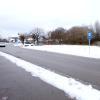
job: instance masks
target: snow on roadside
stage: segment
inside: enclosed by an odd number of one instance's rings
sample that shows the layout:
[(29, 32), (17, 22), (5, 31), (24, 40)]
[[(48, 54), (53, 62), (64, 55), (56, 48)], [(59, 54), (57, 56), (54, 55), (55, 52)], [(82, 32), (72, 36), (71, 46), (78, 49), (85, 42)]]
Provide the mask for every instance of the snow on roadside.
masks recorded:
[(85, 46), (79, 45), (43, 45), (41, 46), (36, 46), (24, 47), (22, 48), (32, 49), (46, 51), (59, 53), (73, 55), (87, 57), (100, 59), (100, 47), (94, 46), (90, 46), (90, 48), (89, 50), (89, 46), (83, 45)]
[(35, 65), (31, 63), (15, 57), (11, 55), (1, 52), (0, 51), (0, 56), (2, 56), (14, 63), (20, 67), (26, 70), (26, 71), (31, 73), (32, 75), (32, 76), (40, 78), (42, 80), (47, 83), (52, 85), (53, 86), (61, 90), (62, 90), (72, 98), (76, 98), (78, 100), (100, 100), (100, 91), (95, 89), (90, 85), (85, 85), (80, 82), (76, 81), (75, 79), (66, 77), (58, 74), (49, 70), (43, 68), (39, 66)]

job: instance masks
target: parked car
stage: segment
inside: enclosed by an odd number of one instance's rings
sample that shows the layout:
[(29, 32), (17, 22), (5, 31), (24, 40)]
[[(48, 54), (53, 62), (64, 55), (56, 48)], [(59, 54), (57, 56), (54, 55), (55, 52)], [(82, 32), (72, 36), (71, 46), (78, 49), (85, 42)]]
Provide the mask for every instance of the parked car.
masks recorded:
[(0, 47), (5, 47), (6, 46), (4, 42), (0, 42)]
[(27, 41), (28, 42), (24, 42), (24, 46), (33, 46), (33, 44)]

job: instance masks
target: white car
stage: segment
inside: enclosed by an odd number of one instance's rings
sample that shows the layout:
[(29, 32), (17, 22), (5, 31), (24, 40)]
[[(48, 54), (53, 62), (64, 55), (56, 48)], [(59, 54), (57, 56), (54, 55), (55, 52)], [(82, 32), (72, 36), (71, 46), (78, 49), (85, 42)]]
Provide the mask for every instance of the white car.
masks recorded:
[(4, 42), (0, 42), (0, 47), (5, 47), (6, 46)]
[(24, 46), (33, 46), (33, 44), (29, 42), (24, 42)]

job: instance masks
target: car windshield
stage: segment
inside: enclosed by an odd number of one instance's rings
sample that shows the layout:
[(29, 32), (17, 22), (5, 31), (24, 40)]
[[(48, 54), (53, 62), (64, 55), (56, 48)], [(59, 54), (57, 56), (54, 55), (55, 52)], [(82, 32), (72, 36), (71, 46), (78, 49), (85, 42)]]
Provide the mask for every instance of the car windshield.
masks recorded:
[(24, 44), (32, 44), (29, 42), (24, 42)]

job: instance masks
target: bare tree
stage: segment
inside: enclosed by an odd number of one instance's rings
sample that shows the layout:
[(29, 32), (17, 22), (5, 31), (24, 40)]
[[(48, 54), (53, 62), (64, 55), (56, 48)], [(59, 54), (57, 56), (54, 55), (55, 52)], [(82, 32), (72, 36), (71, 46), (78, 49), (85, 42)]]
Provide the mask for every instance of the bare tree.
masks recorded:
[(39, 40), (41, 36), (42, 37), (44, 33), (43, 29), (39, 28), (34, 28), (36, 29), (33, 29), (30, 33), (34, 41), (34, 44), (36, 41), (37, 45), (39, 44)]
[(24, 44), (25, 36), (24, 34), (19, 34), (19, 38), (22, 43)]
[(100, 40), (100, 23), (97, 21), (95, 24), (96, 37), (95, 36), (96, 40)]
[(0, 37), (0, 43), (2, 39), (2, 38), (1, 34)]
[(62, 43), (63, 42), (63, 38), (65, 31), (65, 29), (61, 27), (58, 28), (51, 32), (51, 37), (50, 38), (58, 43)]
[(81, 26), (83, 27), (77, 26), (75, 26), (71, 28), (65, 32), (64, 39), (65, 43), (77, 44), (81, 44), (85, 42), (87, 43), (87, 37), (88, 27)]

